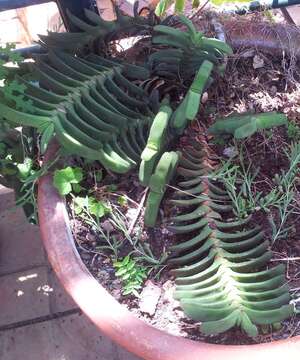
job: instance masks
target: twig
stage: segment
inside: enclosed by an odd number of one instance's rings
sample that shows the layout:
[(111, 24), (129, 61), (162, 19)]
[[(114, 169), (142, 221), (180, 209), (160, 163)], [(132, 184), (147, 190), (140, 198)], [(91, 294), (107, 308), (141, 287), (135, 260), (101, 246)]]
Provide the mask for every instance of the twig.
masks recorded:
[(129, 196), (128, 198), (128, 195), (120, 193), (109, 193), (109, 195), (117, 197), (124, 196), (125, 196), (126, 199), (129, 200), (129, 201), (137, 206), (139, 206), (139, 205), (136, 201), (132, 200)]
[(192, 19), (194, 18), (202, 12), (206, 6), (210, 1), (211, 0), (207, 0), (194, 14), (189, 18)]
[(135, 215), (128, 229), (128, 235), (130, 236), (136, 223), (140, 213), (144, 205), (147, 193), (148, 193), (148, 188), (146, 188), (143, 195), (138, 207)]
[(284, 258), (272, 259), (271, 262), (282, 261), (300, 261), (300, 257), (287, 257), (289, 258)]

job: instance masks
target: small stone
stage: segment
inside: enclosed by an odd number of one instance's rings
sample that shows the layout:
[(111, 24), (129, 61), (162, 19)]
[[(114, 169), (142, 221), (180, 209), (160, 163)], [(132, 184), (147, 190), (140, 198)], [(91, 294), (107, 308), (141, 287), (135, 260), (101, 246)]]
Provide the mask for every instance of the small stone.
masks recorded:
[(264, 61), (259, 55), (255, 55), (253, 59), (253, 67), (254, 69), (258, 69), (264, 67)]
[(254, 110), (254, 105), (253, 101), (249, 101), (248, 104), (249, 111), (250, 110)]
[(103, 270), (99, 270), (97, 274), (98, 281), (99, 280), (102, 284), (102, 282), (104, 283), (108, 281), (110, 277), (107, 271)]
[(117, 300), (119, 300), (121, 297), (121, 290), (119, 289), (115, 289), (111, 291), (113, 297)]
[(140, 295), (139, 304), (140, 311), (149, 314), (150, 316), (154, 315), (154, 314), (156, 310), (157, 304), (161, 295), (161, 288), (157, 286), (151, 281), (149, 281), (151, 280), (147, 281)]
[(208, 93), (206, 92), (204, 92), (202, 96), (201, 103), (204, 104), (207, 102), (208, 98)]
[(176, 300), (174, 298), (175, 285), (174, 284), (172, 281), (169, 280), (164, 283), (163, 288), (164, 292), (163, 297), (163, 302), (166, 303), (170, 304), (171, 308), (173, 309), (179, 306), (180, 303)]
[(88, 233), (86, 237), (86, 240), (93, 243), (96, 242), (96, 236), (94, 234)]
[(253, 49), (251, 50), (247, 50), (243, 52), (240, 56), (243, 58), (249, 58), (254, 56), (255, 51)]
[(238, 155), (238, 152), (235, 147), (228, 147), (223, 150), (223, 155), (229, 158), (232, 158)]
[(108, 232), (112, 232), (114, 229), (114, 228), (110, 221), (108, 220), (106, 220), (101, 224), (104, 231)]
[(137, 212), (137, 209), (135, 208), (129, 208), (126, 214), (126, 216), (129, 220), (133, 220), (136, 216)]
[(182, 319), (186, 317), (183, 311), (179, 309), (178, 310), (174, 310), (175, 313), (177, 317)]
[(271, 86), (270, 90), (270, 94), (273, 96), (275, 96), (277, 92), (277, 87), (273, 85), (274, 86)]
[(118, 279), (114, 280), (111, 284), (111, 287), (114, 289), (121, 290), (122, 288), (122, 284), (120, 280)]
[(91, 254), (85, 252), (81, 254), (81, 258), (84, 260), (90, 260), (92, 256)]

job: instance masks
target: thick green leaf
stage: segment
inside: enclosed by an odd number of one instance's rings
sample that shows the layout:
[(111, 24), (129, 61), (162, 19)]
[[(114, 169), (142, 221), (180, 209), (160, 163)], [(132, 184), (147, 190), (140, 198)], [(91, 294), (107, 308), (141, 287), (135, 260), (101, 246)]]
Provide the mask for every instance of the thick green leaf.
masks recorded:
[(234, 133), (234, 137), (237, 139), (242, 139), (248, 137), (252, 135), (257, 131), (257, 127), (255, 119), (251, 119), (249, 122), (242, 126), (236, 129)]
[(54, 133), (54, 125), (55, 124), (51, 123), (43, 130), (40, 143), (41, 153), (44, 154), (52, 137)]
[(182, 13), (184, 9), (185, 4), (185, 0), (175, 0), (175, 11), (179, 13)]
[(24, 162), (22, 164), (18, 164), (17, 167), (19, 171), (19, 173), (20, 179), (25, 180), (29, 175), (32, 169), (33, 165), (33, 160), (30, 158), (25, 158)]
[(156, 15), (159, 16), (163, 16), (165, 13), (168, 7), (172, 2), (172, 0), (160, 0), (156, 7), (155, 12)]

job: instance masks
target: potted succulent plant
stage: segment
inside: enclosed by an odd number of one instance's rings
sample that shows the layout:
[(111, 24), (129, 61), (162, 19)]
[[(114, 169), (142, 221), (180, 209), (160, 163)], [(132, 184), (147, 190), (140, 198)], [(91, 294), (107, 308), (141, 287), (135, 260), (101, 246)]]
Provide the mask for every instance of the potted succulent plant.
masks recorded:
[[(243, 346), (217, 345), (193, 341), (165, 333), (138, 319), (122, 306), (90, 273), (80, 258), (72, 235), (65, 200), (53, 185), (53, 174), (48, 172), (61, 152), (100, 162), (107, 172), (126, 174), (138, 165), (140, 183), (150, 189), (145, 208), (145, 224), (152, 228), (155, 224), (164, 193), (175, 172), (187, 180), (180, 182), (185, 198), (172, 201), (179, 206), (202, 205), (194, 211), (178, 213), (169, 229), (180, 234), (198, 231), (194, 238), (186, 238), (172, 249), (175, 253), (170, 263), (183, 266), (177, 273), (177, 295), (182, 307), (191, 318), (202, 323), (202, 327), (208, 334), (219, 333), (238, 325), (251, 336), (257, 335), (257, 325), (278, 323), (293, 313), (288, 291), (284, 285), (283, 267), (265, 268), (271, 255), (268, 242), (263, 241), (261, 230), (230, 231), (248, 224), (250, 218), (234, 220), (222, 216), (231, 208), (230, 197), (210, 175), (211, 165), (205, 142), (200, 136), (188, 138), (189, 143), (183, 153), (170, 151), (172, 141), (180, 137), (197, 115), (203, 94), (212, 82), (212, 76), (224, 73), (223, 58), (231, 53), (231, 48), (221, 40), (208, 38), (196, 30), (191, 21), (184, 17), (179, 18), (186, 31), (175, 29), (159, 22), (152, 14), (146, 19), (139, 16), (135, 5), (135, 17), (123, 16), (117, 9), (117, 20), (108, 22), (89, 10), (85, 10), (86, 22), (68, 12), (69, 19), (80, 31), (66, 34), (51, 33), (46, 37), (41, 37), (42, 45), (47, 51), (35, 57), (34, 74), (37, 78), (39, 86), (19, 74), (15, 76), (14, 89), (1, 97), (0, 110), (5, 119), (12, 124), (36, 128), (38, 147), (43, 156), (44, 166), (39, 170), (29, 170), (24, 179), (18, 165), (15, 174), (22, 201), (26, 192), (26, 185), (38, 182), (38, 217), (43, 241), (51, 264), (63, 286), (78, 305), (102, 332), (133, 353), (145, 359), (206, 359), (231, 358), (260, 359), (265, 356), (296, 355), (300, 350), (300, 337), (270, 343)], [(120, 32), (135, 33), (141, 29), (148, 34), (154, 30), (152, 41), (159, 48), (141, 65), (132, 64), (113, 56), (100, 56), (99, 44), (107, 44)], [(229, 119), (215, 122), (209, 129), (209, 133), (233, 135), (236, 139), (248, 138), (259, 130), (288, 123), (285, 115), (276, 113), (232, 115)], [(184, 94), (174, 102), (169, 95), (170, 90), (153, 83), (152, 76), (169, 85), (179, 79), (186, 79)], [(277, 177), (282, 190), (287, 181), (294, 186), (295, 165), (287, 176)], [(229, 284), (236, 297), (222, 287), (222, 282)], [(267, 207), (265, 199), (260, 199), (261, 207)]]
[[(40, 226), (43, 242), (51, 264), (60, 281), (68, 293), (83, 311), (99, 329), (103, 333), (131, 352), (142, 358), (151, 360), (160, 359), (166, 360), (185, 359), (227, 359), (263, 359), (267, 356), (279, 357), (288, 354), (288, 356), (297, 356), (300, 350), (300, 336), (268, 343), (251, 345), (217, 345), (194, 341), (174, 336), (159, 330), (137, 318), (114, 299), (89, 272), (78, 254), (72, 234), (64, 199), (58, 193), (53, 184), (52, 175), (45, 175), (39, 180), (38, 195), (38, 202)], [(48, 159), (52, 159), (58, 147), (54, 146), (48, 150)]]

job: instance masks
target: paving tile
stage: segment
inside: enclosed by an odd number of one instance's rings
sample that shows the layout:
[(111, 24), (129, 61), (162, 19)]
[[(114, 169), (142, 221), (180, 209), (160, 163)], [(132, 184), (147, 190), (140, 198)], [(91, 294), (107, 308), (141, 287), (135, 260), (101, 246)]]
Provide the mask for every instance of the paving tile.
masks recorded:
[(0, 332), (0, 359), (3, 360), (61, 360), (63, 359), (56, 358), (53, 352), (53, 344), (51, 340), (52, 328), (51, 322), (47, 322), (23, 327), (7, 331)]
[(96, 2), (100, 15), (101, 13), (102, 18), (108, 21), (110, 20), (114, 20), (115, 19), (115, 15), (113, 9), (111, 0), (96, 0)]
[(78, 307), (74, 302), (72, 299), (66, 292), (63, 288), (56, 276), (54, 272), (51, 268), (49, 268), (48, 273), (48, 279), (49, 289), (50, 287), (49, 295), (50, 313), (52, 314), (62, 312), (69, 310), (74, 309)]
[(296, 6), (291, 6), (286, 8), (286, 9), (290, 15), (297, 26), (299, 26), (300, 24), (300, 5), (294, 5)]
[(74, 315), (56, 320), (53, 327), (53, 339), (56, 350), (56, 359), (73, 360), (118, 360), (114, 345), (112, 341), (106, 337), (101, 335), (94, 325), (83, 315)]
[(115, 344), (115, 351), (117, 355), (116, 358), (118, 360), (142, 360), (142, 358), (138, 357), (135, 355), (129, 352), (123, 348)]
[(22, 209), (18, 208), (13, 210), (7, 210), (4, 212), (0, 213), (0, 275), (18, 271), (31, 267), (46, 264), (46, 258), (44, 249), (40, 238), (39, 227), (29, 224), (26, 219)]
[(3, 360), (139, 360), (138, 358), (124, 350), (120, 349), (108, 338), (100, 335), (98, 331), (84, 315), (73, 315), (42, 323), (34, 324), (11, 330), (0, 332), (0, 359)]
[(0, 301), (1, 305), (0, 318), (0, 326), (6, 325), (33, 319), (43, 316), (49, 315), (49, 301), (47, 271), (47, 267), (40, 267), (29, 271), (16, 273), (0, 277)]
[(0, 186), (0, 213), (13, 207), (15, 203), (15, 199), (13, 190), (7, 188), (1, 185)]

